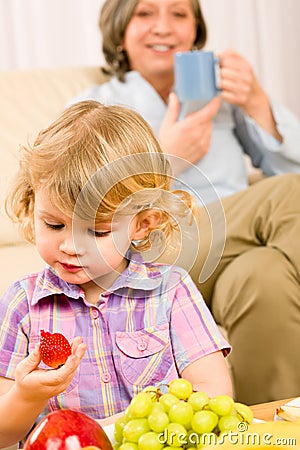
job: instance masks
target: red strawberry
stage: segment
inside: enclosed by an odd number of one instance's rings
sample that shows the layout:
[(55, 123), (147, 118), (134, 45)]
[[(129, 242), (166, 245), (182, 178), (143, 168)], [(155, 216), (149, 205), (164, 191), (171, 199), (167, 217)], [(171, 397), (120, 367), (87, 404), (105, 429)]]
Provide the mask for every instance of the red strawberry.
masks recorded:
[(53, 368), (57, 368), (63, 365), (66, 361), (69, 355), (71, 355), (71, 347), (67, 339), (60, 333), (54, 333), (46, 332), (43, 330), (41, 330), (40, 350), (42, 361), (49, 366)]

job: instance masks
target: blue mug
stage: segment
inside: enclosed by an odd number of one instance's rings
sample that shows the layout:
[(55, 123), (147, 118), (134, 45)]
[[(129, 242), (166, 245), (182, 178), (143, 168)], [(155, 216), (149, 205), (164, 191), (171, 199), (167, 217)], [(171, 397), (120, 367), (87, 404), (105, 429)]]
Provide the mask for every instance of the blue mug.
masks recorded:
[(220, 92), (219, 83), (219, 60), (212, 51), (194, 50), (192, 51), (175, 53), (175, 65), (174, 69), (175, 73), (175, 81), (174, 90), (178, 97), (181, 107), (180, 117), (183, 117), (187, 114), (202, 108), (206, 104)]

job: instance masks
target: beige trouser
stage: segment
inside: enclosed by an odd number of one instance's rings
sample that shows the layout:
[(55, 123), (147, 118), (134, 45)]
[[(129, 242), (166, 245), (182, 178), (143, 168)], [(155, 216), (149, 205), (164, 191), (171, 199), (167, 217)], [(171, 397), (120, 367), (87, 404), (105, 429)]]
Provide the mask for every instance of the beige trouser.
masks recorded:
[[(214, 214), (210, 212), (210, 219), (203, 207), (199, 223), (200, 237), (200, 251), (190, 272), (211, 310), (217, 323), (225, 329), (233, 350), (229, 356), (231, 367), (236, 400), (251, 404), (300, 395), (300, 297), (300, 175), (290, 174), (264, 179), (246, 190), (222, 200), (226, 221), (226, 244), (220, 261), (213, 273), (205, 283), (199, 282), (199, 275), (209, 251)], [(215, 249), (222, 249), (222, 229), (214, 235)], [(195, 241), (190, 248), (194, 252)]]

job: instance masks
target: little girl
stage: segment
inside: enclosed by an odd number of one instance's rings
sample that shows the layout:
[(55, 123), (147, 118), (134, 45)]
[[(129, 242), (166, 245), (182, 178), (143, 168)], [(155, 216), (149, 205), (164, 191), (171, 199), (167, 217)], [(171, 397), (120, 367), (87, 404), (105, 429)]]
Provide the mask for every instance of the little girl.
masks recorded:
[[(205, 391), (210, 395), (225, 393), (232, 395), (230, 379), (224, 357), (231, 348), (221, 335), (199, 292), (186, 272), (176, 266), (155, 262), (166, 248), (178, 255), (179, 218), (188, 216), (192, 219), (196, 209), (189, 194), (170, 191), (171, 175), (168, 162), (147, 123), (136, 113), (124, 107), (103, 105), (93, 101), (84, 101), (71, 106), (53, 123), (39, 134), (32, 147), (24, 148), (17, 177), (6, 203), (7, 212), (14, 221), (18, 222), (27, 240), (35, 244), (46, 265), (42, 272), (29, 275), (11, 285), (0, 302), (0, 447), (8, 446), (24, 438), (34, 424), (48, 412), (62, 408), (75, 408), (98, 420), (125, 410), (134, 395), (148, 385), (167, 383), (174, 378), (183, 377), (191, 381), (195, 389)], [(39, 347), (41, 329), (52, 333), (61, 332), (72, 342), (72, 354), (62, 367), (53, 370), (42, 365)]]

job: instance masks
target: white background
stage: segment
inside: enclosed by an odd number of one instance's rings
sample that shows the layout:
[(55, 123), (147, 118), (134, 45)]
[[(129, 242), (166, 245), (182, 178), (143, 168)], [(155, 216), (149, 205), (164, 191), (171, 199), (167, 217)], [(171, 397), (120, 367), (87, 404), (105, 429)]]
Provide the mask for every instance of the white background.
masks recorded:
[[(300, 118), (300, 0), (202, 0), (201, 3), (208, 26), (209, 37), (207, 48), (219, 51), (231, 47), (242, 53), (252, 64), (262, 84), (268, 93), (286, 105)], [(89, 65), (99, 65), (104, 62), (101, 50), (101, 37), (98, 28), (98, 17), (103, 0), (0, 0), (0, 70), (31, 69), (29, 68)]]

